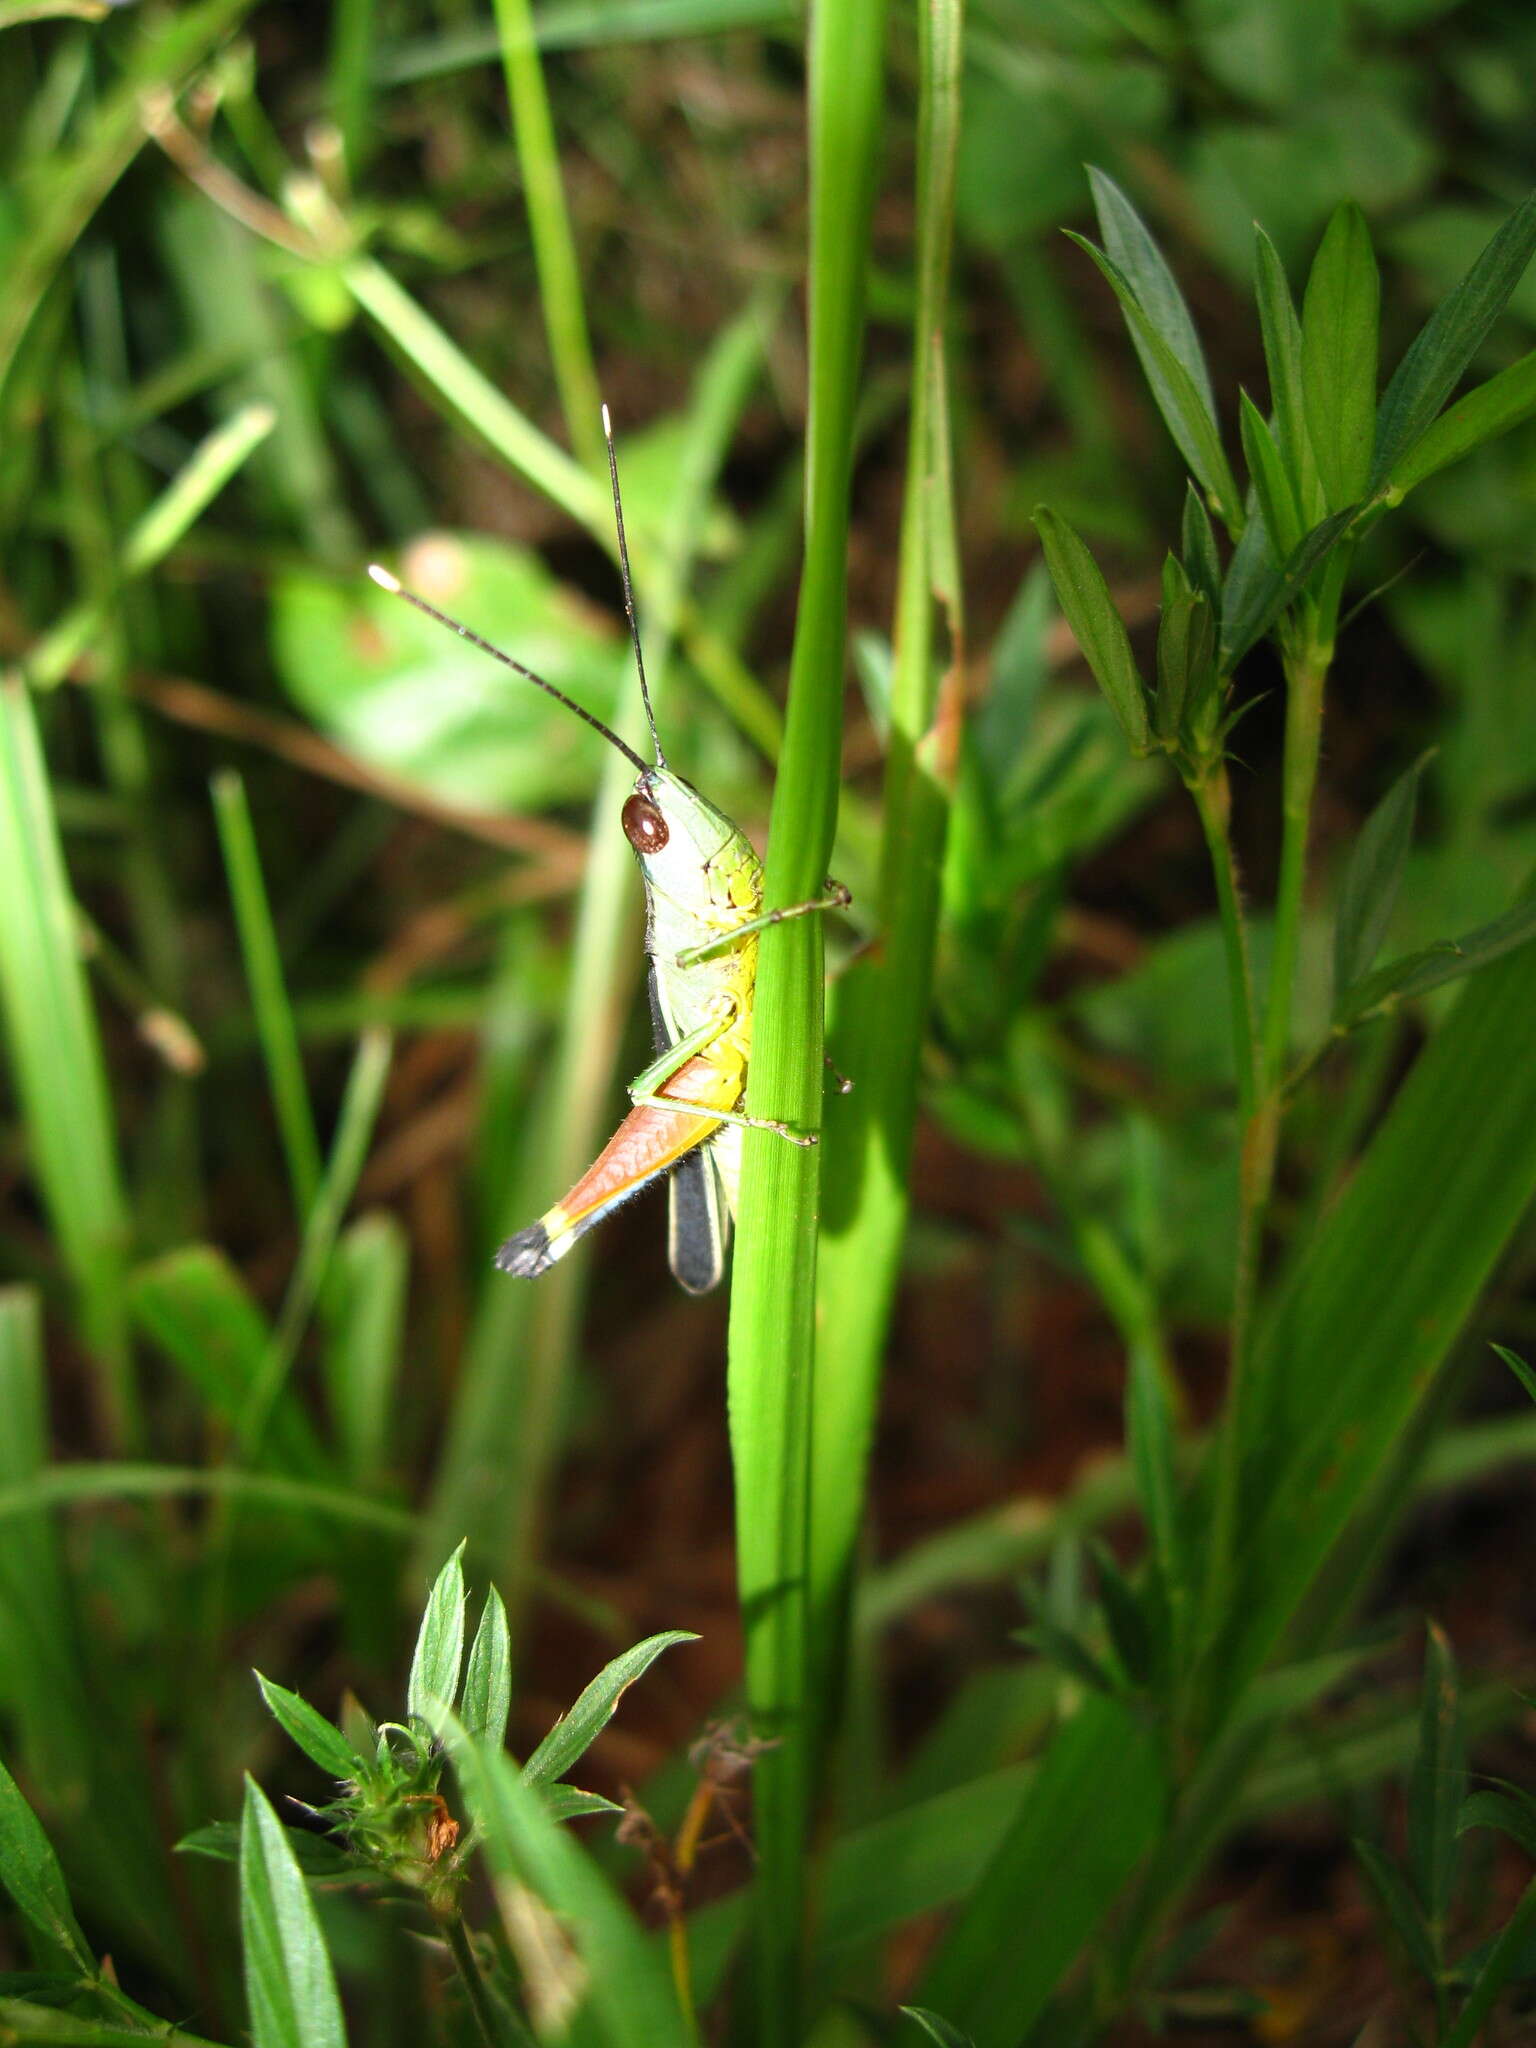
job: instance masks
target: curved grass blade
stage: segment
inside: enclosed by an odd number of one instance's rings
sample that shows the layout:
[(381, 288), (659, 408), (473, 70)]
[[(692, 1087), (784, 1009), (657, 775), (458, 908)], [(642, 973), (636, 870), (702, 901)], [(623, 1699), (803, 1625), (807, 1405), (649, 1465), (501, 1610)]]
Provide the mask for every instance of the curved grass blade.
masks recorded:
[(241, 1920), (246, 1984), (254, 2048), (346, 2048), (346, 2039), (332, 1967), (305, 1882), (280, 1822), (253, 1779), (247, 1776), (240, 1845)]

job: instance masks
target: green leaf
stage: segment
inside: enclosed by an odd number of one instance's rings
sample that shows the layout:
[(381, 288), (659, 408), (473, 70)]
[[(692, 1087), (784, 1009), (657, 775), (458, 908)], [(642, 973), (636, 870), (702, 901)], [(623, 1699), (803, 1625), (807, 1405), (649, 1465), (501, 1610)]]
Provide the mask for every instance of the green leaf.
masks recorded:
[(1372, 967), (1383, 942), (1399, 890), (1412, 839), (1419, 780), (1432, 752), (1426, 752), (1396, 781), (1368, 817), (1350, 853), (1343, 876), (1334, 932), (1334, 988), (1340, 992), (1349, 990)]
[(255, 1675), (265, 1703), (288, 1735), (329, 1777), (341, 1782), (350, 1782), (363, 1775), (366, 1767), (340, 1732), (301, 1696), (266, 1678), (259, 1670)]
[(1042, 1616), (1015, 1633), (1015, 1639), (1090, 1691), (1107, 1696), (1116, 1696), (1124, 1690), (1116, 1676), (1077, 1634)]
[(218, 2044), (176, 2028), (173, 2033), (152, 2033), (144, 2027), (89, 2019), (73, 2012), (47, 2007), (14, 1998), (0, 1997), (0, 2038), (8, 2042), (35, 2042), (56, 2044), (56, 2048), (145, 2048), (146, 2043), (174, 2040), (177, 2048), (220, 2048)]
[(1105, 1544), (1090, 1537), (1088, 1547), (1095, 1566), (1104, 1617), (1113, 1651), (1127, 1682), (1134, 1687), (1145, 1687), (1151, 1683), (1154, 1665), (1153, 1634), (1149, 1618), (1138, 1595)]
[(1419, 1904), (1402, 1873), (1378, 1846), (1361, 1837), (1352, 1842), (1355, 1853), (1363, 1867), (1392, 1927), (1414, 1967), (1431, 1983), (1437, 1981), (1439, 1972), (1437, 1956)]
[(1302, 525), (1315, 524), (1326, 512), (1307, 422), (1302, 333), (1281, 260), (1267, 232), (1255, 225), (1256, 294), (1278, 447), (1299, 508)]
[(1067, 230), (1068, 238), (1086, 251), (1114, 290), (1139, 355), (1146, 366), (1150, 386), (1168, 430), (1210, 503), (1229, 528), (1235, 526), (1241, 502), (1209, 402), (1139, 302), (1134, 289), (1116, 263), (1085, 238)]
[(1529, 1858), (1536, 1860), (1536, 1801), (1518, 1787), (1509, 1786), (1501, 1790), (1479, 1789), (1464, 1800), (1457, 1821), (1457, 1833), (1461, 1834), (1479, 1827), (1494, 1828), (1515, 1842)]
[(1491, 1347), (1515, 1375), (1531, 1399), (1536, 1403), (1536, 1371), (1520, 1356), (1506, 1347), (1495, 1343)]
[(1536, 1882), (1531, 1883), (1526, 1890), (1504, 1928), (1488, 1950), (1471, 1991), (1454, 2025), (1440, 2036), (1439, 2048), (1471, 2048), (1501, 1990), (1526, 1964), (1531, 1930), (1536, 1921)]
[(1205, 506), (1194, 486), (1187, 483), (1182, 515), (1181, 545), (1184, 568), (1191, 584), (1205, 595), (1215, 614), (1219, 619), (1223, 581), (1215, 538)]
[(1536, 899), (1524, 900), (1503, 916), (1458, 939), (1421, 949), (1384, 965), (1349, 989), (1337, 1006), (1337, 1023), (1354, 1026), (1373, 1014), (1395, 1008), (1455, 979), (1473, 973), (1521, 946), (1536, 935)]
[(466, 1672), (461, 1712), (469, 1734), (498, 1748), (505, 1742), (512, 1690), (511, 1641), (505, 1606), (494, 1585), (488, 1590), (481, 1617), (471, 1648)]
[[(1229, 570), (1224, 615), (1224, 638), (1221, 653), (1221, 669), (1226, 672), (1267, 632), (1287, 604), (1305, 585), (1352, 523), (1358, 508), (1349, 505), (1324, 520), (1302, 539), (1280, 568), (1271, 561), (1256, 572), (1253, 559), (1243, 556), (1250, 535), (1246, 531)], [(1240, 561), (1245, 572), (1240, 583), (1238, 572)]]
[(1466, 1792), (1467, 1768), (1456, 1670), (1449, 1642), (1433, 1622), (1428, 1629), (1417, 1750), (1408, 1786), (1409, 1856), (1415, 1887), (1437, 1958), (1443, 1957), (1445, 1933), (1453, 1896), (1458, 1856), (1458, 1818)]
[(465, 1545), (461, 1542), (440, 1570), (429, 1596), (414, 1648), (407, 1693), (407, 1713), (436, 1729), (444, 1709), (452, 1710), (458, 1697), (465, 1633), (465, 1592), (462, 1561)]
[(1187, 712), (1202, 701), (1214, 678), (1215, 628), (1210, 605), (1202, 592), (1193, 591), (1178, 560), (1170, 554), (1164, 566), (1163, 603), (1157, 642), (1157, 689), (1152, 718), (1158, 738), (1166, 742), (1176, 741)]
[[(1140, 214), (1122, 190), (1104, 172), (1091, 165), (1086, 167), (1106, 252), (1130, 284), (1147, 319), (1194, 387), (1214, 428), (1215, 404), (1208, 370), (1194, 323), (1175, 277)], [(1155, 393), (1159, 393), (1159, 366), (1138, 343), (1142, 364)], [(1166, 417), (1167, 407), (1161, 393), (1157, 400)]]
[(1086, 545), (1066, 521), (1042, 504), (1033, 515), (1062, 612), (1134, 752), (1145, 752), (1150, 740), (1144, 686), (1132, 654), (1129, 639), (1104, 578)]
[(1525, 200), (1495, 234), (1459, 283), (1439, 306), (1404, 355), (1384, 394), (1377, 423), (1371, 491), (1379, 489), (1440, 413), (1521, 278), (1536, 247), (1536, 193)]
[(1289, 554), (1300, 542), (1303, 531), (1301, 513), (1286, 467), (1267, 423), (1245, 391), (1240, 394), (1240, 432), (1250, 477), (1264, 515), (1266, 527), (1281, 555)]
[(552, 1818), (559, 1821), (605, 1814), (623, 1814), (623, 1807), (599, 1795), (562, 1783), (543, 1786), (545, 1808)]
[(84, 1974), (94, 1970), (94, 1960), (75, 1919), (61, 1867), (38, 1819), (4, 1764), (0, 1762), (0, 1883), (44, 1944), (43, 1960), (66, 1959)]
[(378, 1481), (387, 1466), (403, 1338), (409, 1259), (408, 1236), (398, 1219), (387, 1211), (365, 1213), (342, 1234), (335, 1247), (328, 1294), (323, 1363), (328, 1406), (342, 1459), (351, 1478), (366, 1483)]
[(1386, 478), (1388, 502), (1396, 503), (1425, 478), (1536, 414), (1536, 351), (1530, 352), (1450, 406), (1397, 461)]
[(923, 2007), (903, 2005), (899, 2010), (919, 2024), (938, 2048), (973, 2048), (970, 2038), (962, 2033), (939, 2015)]
[(1127, 1372), (1125, 1430), (1137, 1493), (1153, 1550), (1171, 1597), (1176, 1597), (1187, 1583), (1188, 1573), (1181, 1531), (1175, 1429), (1166, 1383), (1151, 1352), (1142, 1344), (1130, 1349)]
[(1380, 323), (1380, 280), (1365, 218), (1357, 205), (1347, 201), (1331, 217), (1309, 275), (1302, 310), (1302, 375), (1308, 430), (1327, 506), (1335, 512), (1365, 495), (1371, 465)]
[(305, 1882), (281, 1824), (254, 1780), (247, 1776), (241, 1831), (240, 1878), (245, 1980), (254, 2048), (345, 2048), (345, 2033), (332, 1968)]
[(678, 2010), (660, 1951), (649, 1942), (624, 1898), (615, 1891), (572, 1834), (552, 1819), (541, 1795), (502, 1753), (450, 1726), (448, 1738), (466, 1809), (482, 1836), (500, 1900), (509, 1900), (516, 1886), (525, 1886), (560, 1922), (575, 1955), (550, 1952), (549, 1969), (562, 1979), (550, 1987), (562, 1998), (589, 2006), (597, 2027), (578, 2031), (581, 2039), (596, 2038), (614, 2048), (684, 2048), (693, 2036)]
[(583, 1691), (569, 1713), (546, 1736), (523, 1766), (523, 1778), (531, 1784), (546, 1783), (562, 1778), (612, 1718), (623, 1692), (649, 1668), (656, 1658), (673, 1645), (699, 1639), (688, 1631), (667, 1631), (646, 1639), (609, 1663)]

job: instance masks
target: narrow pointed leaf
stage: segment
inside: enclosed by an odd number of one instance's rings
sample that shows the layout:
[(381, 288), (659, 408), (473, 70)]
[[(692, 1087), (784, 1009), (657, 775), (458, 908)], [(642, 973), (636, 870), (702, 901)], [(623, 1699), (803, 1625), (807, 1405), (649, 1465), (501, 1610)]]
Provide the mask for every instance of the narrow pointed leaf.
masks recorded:
[(1377, 423), (1372, 489), (1378, 489), (1439, 415), (1521, 278), (1536, 247), (1536, 194), (1530, 195), (1502, 225), (1449, 296), (1443, 300), (1404, 355), (1383, 396)]
[(1395, 502), (1430, 475), (1536, 414), (1536, 351), (1530, 352), (1450, 406), (1396, 461), (1386, 479), (1390, 499)]
[(901, 2006), (900, 2011), (919, 2025), (939, 2048), (973, 2048), (969, 2038), (939, 2015), (922, 2007), (912, 2006)]
[(465, 1595), (462, 1561), (464, 1549), (462, 1542), (443, 1566), (430, 1593), (414, 1650), (407, 1695), (408, 1713), (435, 1727), (443, 1709), (453, 1707), (457, 1698), (465, 1635)]
[(1110, 257), (1084, 238), (1068, 231), (1068, 236), (1089, 255), (1114, 290), (1146, 372), (1153, 396), (1175, 443), (1218, 514), (1231, 527), (1235, 523), (1241, 503), (1209, 400), (1145, 311), (1127, 277)]
[(9, 1895), (20, 1913), (42, 1939), (47, 1957), (65, 1959), (84, 1974), (94, 1969), (92, 1955), (77, 1924), (61, 1867), (39, 1821), (4, 1764), (0, 1762), (0, 1885)]
[[(1150, 324), (1184, 370), (1214, 428), (1215, 408), (1209, 373), (1194, 323), (1173, 273), (1136, 208), (1122, 190), (1103, 171), (1089, 165), (1088, 174), (1105, 250), (1131, 285)], [(1157, 367), (1138, 346), (1148, 379), (1157, 390)]]
[(1307, 422), (1301, 328), (1281, 260), (1270, 237), (1257, 225), (1255, 231), (1256, 293), (1277, 442), (1305, 525), (1315, 524), (1326, 512)]
[(561, 1777), (573, 1765), (612, 1718), (624, 1691), (648, 1670), (657, 1657), (675, 1644), (698, 1640), (690, 1631), (667, 1631), (644, 1640), (608, 1664), (584, 1690), (568, 1714), (545, 1736), (523, 1768), (523, 1778), (530, 1783), (551, 1782)]
[(1061, 609), (1088, 664), (1110, 704), (1130, 746), (1138, 752), (1146, 750), (1150, 738), (1145, 691), (1124, 626), (1104, 578), (1085, 543), (1065, 520), (1046, 506), (1037, 507), (1033, 516)]
[(468, 1660), (461, 1712), (466, 1727), (472, 1735), (498, 1749), (504, 1744), (511, 1701), (512, 1672), (510, 1632), (504, 1603), (494, 1586), (488, 1592)]
[(345, 2032), (331, 1964), (303, 1876), (275, 1813), (253, 1780), (247, 1777), (240, 1850), (241, 1917), (246, 1988), (254, 2048), (345, 2048)]
[(1126, 1436), (1138, 1497), (1155, 1555), (1171, 1593), (1184, 1586), (1187, 1576), (1180, 1526), (1175, 1434), (1167, 1387), (1153, 1357), (1144, 1345), (1132, 1346), (1128, 1363), (1126, 1394)]
[(1355, 1025), (1374, 1013), (1393, 1008), (1484, 967), (1528, 942), (1536, 933), (1536, 899), (1524, 900), (1503, 916), (1456, 940), (1425, 948), (1384, 965), (1347, 990), (1337, 1006), (1337, 1023)]
[(1383, 1850), (1367, 1840), (1357, 1838), (1352, 1846), (1392, 1927), (1414, 1967), (1431, 1983), (1439, 1975), (1436, 1954), (1419, 1905), (1405, 1878)]
[(1450, 1646), (1442, 1631), (1431, 1623), (1428, 1631), (1417, 1749), (1409, 1785), (1409, 1852), (1415, 1887), (1438, 1958), (1443, 1952), (1444, 1936), (1454, 1890), (1458, 1853), (1458, 1819), (1466, 1793), (1467, 1769), (1456, 1669)]
[(545, 1808), (552, 1818), (560, 1821), (606, 1814), (623, 1814), (622, 1806), (601, 1796), (564, 1783), (543, 1786)]
[(1347, 991), (1371, 969), (1383, 942), (1396, 901), (1412, 839), (1419, 780), (1430, 756), (1427, 751), (1395, 782), (1362, 827), (1345, 868), (1335, 925), (1334, 946), (1334, 986), (1337, 991)]
[(1363, 214), (1352, 201), (1341, 206), (1329, 222), (1307, 281), (1302, 312), (1302, 369), (1308, 430), (1327, 504), (1334, 511), (1363, 497), (1371, 467), (1380, 325), (1379, 274)]
[(1192, 585), (1203, 592), (1218, 619), (1220, 614), (1223, 580), (1215, 538), (1206, 508), (1192, 484), (1187, 484), (1182, 516), (1181, 544), (1184, 569)]
[(1246, 392), (1240, 393), (1240, 429), (1249, 475), (1263, 511), (1266, 526), (1281, 554), (1289, 554), (1301, 541), (1303, 530), (1299, 505), (1282, 456), (1269, 427)]
[(290, 1738), (323, 1770), (334, 1779), (345, 1782), (357, 1779), (364, 1767), (342, 1734), (301, 1696), (271, 1681), (258, 1671), (254, 1673), (266, 1704)]
[(1515, 1375), (1531, 1399), (1536, 1403), (1536, 1372), (1527, 1361), (1508, 1348), (1494, 1343), (1491, 1347)]
[(1246, 578), (1240, 588), (1236, 571), (1243, 555), (1241, 543), (1228, 575), (1221, 664), (1225, 673), (1268, 631), (1288, 603), (1301, 590), (1349, 528), (1359, 508), (1348, 505), (1311, 529), (1279, 569), (1271, 561), (1255, 574), (1252, 562), (1245, 563)]
[(1504, 1791), (1484, 1788), (1470, 1795), (1463, 1803), (1457, 1821), (1458, 1835), (1480, 1827), (1492, 1828), (1506, 1835), (1517, 1844), (1528, 1857), (1536, 1861), (1536, 1800), (1514, 1788)]
[(1504, 1987), (1525, 1965), (1532, 1929), (1536, 1924), (1536, 1880), (1526, 1889), (1510, 1918), (1488, 1951), (1464, 2006), (1452, 2027), (1440, 2036), (1439, 2048), (1468, 2048), (1477, 2038), (1492, 2007)]

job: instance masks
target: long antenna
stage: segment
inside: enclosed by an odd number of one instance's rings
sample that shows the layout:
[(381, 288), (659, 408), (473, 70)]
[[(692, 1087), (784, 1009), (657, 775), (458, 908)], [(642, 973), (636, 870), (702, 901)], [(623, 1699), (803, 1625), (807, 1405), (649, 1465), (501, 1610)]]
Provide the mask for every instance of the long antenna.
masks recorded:
[(368, 575), (379, 587), (401, 598), (478, 649), (546, 692), (596, 730), (632, 762), (642, 775), (649, 773), (648, 764), (600, 719), (547, 681), (464, 625), (403, 586), (390, 572), (376, 564), (369, 564)]
[(608, 406), (604, 403), (601, 410), (607, 448), (617, 533), (623, 595), (635, 656), (643, 702), (653, 741), (657, 766), (665, 769), (666, 763), (649, 694), (634, 604), (611, 421)]

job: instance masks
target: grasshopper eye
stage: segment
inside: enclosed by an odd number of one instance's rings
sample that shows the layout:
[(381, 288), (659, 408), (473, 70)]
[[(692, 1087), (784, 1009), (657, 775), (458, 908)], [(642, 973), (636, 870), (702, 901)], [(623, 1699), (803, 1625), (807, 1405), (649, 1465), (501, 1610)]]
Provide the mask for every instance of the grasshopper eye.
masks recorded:
[(639, 855), (652, 855), (664, 849), (669, 839), (669, 831), (665, 819), (657, 806), (644, 796), (637, 793), (626, 799), (621, 816), (622, 828), (631, 846)]

